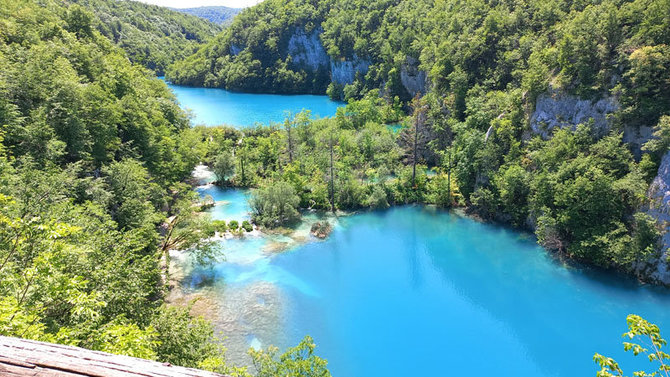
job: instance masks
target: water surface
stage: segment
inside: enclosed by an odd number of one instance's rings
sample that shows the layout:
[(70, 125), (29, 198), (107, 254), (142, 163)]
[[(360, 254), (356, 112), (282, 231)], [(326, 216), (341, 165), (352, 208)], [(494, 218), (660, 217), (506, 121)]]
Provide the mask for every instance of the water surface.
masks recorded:
[(625, 370), (649, 366), (648, 362), (623, 352), (621, 335), (626, 329), (626, 314), (636, 313), (670, 331), (670, 297), (666, 290), (643, 286), (616, 276), (567, 266), (555, 260), (528, 235), (501, 227), (479, 223), (455, 214), (422, 207), (401, 207), (382, 212), (373, 212), (340, 218), (329, 240), (295, 243), (287, 252), (275, 253), (276, 236), (228, 240), (220, 242), (228, 260), (215, 266), (191, 270), (182, 284), (190, 291), (207, 290), (220, 302), (220, 319), (216, 325), (228, 338), (229, 355), (237, 362), (248, 362), (244, 353), (249, 346), (262, 347), (274, 344), (284, 348), (295, 344), (306, 334), (313, 336), (318, 346), (317, 353), (327, 359), (333, 376), (484, 375), (509, 376), (595, 376), (594, 351), (617, 358)]
[(289, 113), (297, 113), (303, 110), (310, 110), (315, 118), (335, 116), (336, 108), (344, 104), (330, 100), (326, 95), (293, 95), (259, 94), (232, 92), (223, 89), (190, 87), (176, 85), (166, 82), (177, 98), (182, 108), (190, 110), (193, 116), (192, 121), (194, 125), (214, 126), (219, 125), (228, 125), (240, 128), (249, 127), (259, 124), (282, 123)]

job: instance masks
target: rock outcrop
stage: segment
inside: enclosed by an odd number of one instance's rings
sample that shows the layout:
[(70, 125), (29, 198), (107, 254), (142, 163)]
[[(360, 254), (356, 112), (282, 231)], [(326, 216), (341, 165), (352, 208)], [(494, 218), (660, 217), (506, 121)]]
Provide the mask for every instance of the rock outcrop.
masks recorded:
[(329, 56), (320, 39), (320, 34), (324, 31), (320, 28), (315, 29), (308, 33), (302, 28), (296, 28), (289, 40), (288, 44), (287, 53), (291, 56), (293, 65), (312, 72), (316, 72), (323, 69), (330, 71), (331, 81), (341, 85), (345, 85), (353, 83), (356, 78), (357, 74), (362, 76), (366, 74), (371, 64), (368, 60), (360, 58), (354, 54), (353, 59), (334, 59)]
[(297, 66), (307, 68), (312, 71), (316, 71), (322, 68), (327, 68), (330, 62), (330, 59), (322, 44), (319, 36), (322, 31), (321, 29), (314, 29), (311, 33), (307, 33), (304, 29), (299, 28), (294, 31), (288, 43), (288, 53), (292, 58), (293, 64)]
[(359, 58), (355, 53), (352, 60), (339, 60), (331, 59), (330, 63), (331, 77), (332, 82), (342, 85), (350, 84), (354, 82), (357, 74), (364, 75), (366, 74), (371, 63), (367, 60)]
[(657, 264), (656, 270), (652, 274), (652, 278), (664, 284), (670, 284), (670, 249), (670, 155), (670, 151), (663, 156), (657, 175), (650, 186), (648, 194), (650, 201), (648, 213), (653, 217), (662, 225), (663, 229), (661, 256)]
[(425, 94), (427, 91), (427, 74), (419, 69), (419, 61), (412, 57), (407, 57), (406, 61), (401, 65), (400, 76), (401, 82), (403, 86), (412, 97), (418, 93)]
[(619, 110), (619, 103), (612, 97), (608, 97), (595, 101), (587, 100), (555, 90), (551, 90), (547, 93), (542, 94), (537, 98), (535, 110), (531, 116), (530, 121), (532, 132), (546, 139), (550, 137), (555, 128), (561, 128), (570, 127), (574, 129), (578, 124), (585, 124), (593, 120), (594, 130), (601, 136), (605, 135), (609, 131), (611, 126), (609, 116)]
[(310, 231), (311, 234), (316, 237), (320, 239), (324, 239), (328, 237), (332, 230), (332, 227), (330, 223), (326, 221), (322, 222), (317, 222), (312, 225)]

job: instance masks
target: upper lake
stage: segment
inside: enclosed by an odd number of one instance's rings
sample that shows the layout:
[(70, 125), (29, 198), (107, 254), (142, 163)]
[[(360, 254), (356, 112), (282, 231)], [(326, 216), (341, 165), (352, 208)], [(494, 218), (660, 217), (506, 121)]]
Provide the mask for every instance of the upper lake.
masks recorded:
[(283, 123), (288, 113), (297, 113), (303, 110), (310, 110), (313, 117), (329, 117), (335, 115), (336, 109), (344, 104), (330, 100), (326, 95), (294, 95), (258, 94), (231, 92), (224, 89), (191, 87), (175, 85), (166, 82), (176, 96), (182, 108), (186, 110), (191, 110), (193, 117), (191, 122), (195, 125), (203, 125), (207, 126), (226, 125), (238, 128), (251, 127), (257, 124)]

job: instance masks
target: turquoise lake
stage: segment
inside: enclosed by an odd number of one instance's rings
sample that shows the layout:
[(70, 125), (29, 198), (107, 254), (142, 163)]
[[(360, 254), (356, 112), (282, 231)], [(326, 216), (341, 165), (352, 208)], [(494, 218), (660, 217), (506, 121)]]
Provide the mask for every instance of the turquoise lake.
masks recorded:
[(319, 95), (294, 95), (256, 94), (232, 92), (223, 89), (190, 87), (175, 85), (167, 83), (176, 96), (182, 108), (190, 110), (193, 115), (192, 124), (197, 125), (213, 126), (218, 125), (228, 125), (240, 128), (253, 126), (257, 124), (282, 123), (289, 112), (294, 114), (306, 109), (311, 111), (314, 117), (327, 117), (335, 115), (336, 109), (344, 104), (330, 100), (327, 96)]
[[(321, 242), (307, 235), (300, 237), (257, 236), (219, 241), (226, 260), (214, 266), (191, 268), (182, 283), (185, 291), (209, 293), (219, 305), (217, 329), (225, 335), (230, 359), (243, 364), (247, 347), (266, 347), (271, 344), (284, 348), (298, 343), (307, 333), (315, 339), (318, 354), (327, 359), (333, 376), (483, 375), (514, 376), (595, 376), (594, 351), (616, 358), (626, 370), (650, 366), (646, 360), (623, 352), (621, 335), (626, 329), (625, 317), (630, 313), (639, 314), (666, 329), (670, 329), (670, 296), (666, 290), (642, 285), (619, 276), (564, 265), (536, 244), (532, 236), (499, 226), (480, 223), (453, 213), (417, 206), (410, 206), (337, 218), (333, 234)], [(213, 213), (222, 218), (238, 216), (248, 208), (243, 200), (234, 206), (216, 206)], [(216, 198), (242, 199), (248, 194), (204, 186)], [(276, 245), (284, 243), (285, 252), (275, 252)], [(314, 220), (314, 214), (306, 214), (307, 222)]]
[[(247, 349), (275, 345), (283, 349), (297, 344), (305, 335), (311, 335), (317, 345), (316, 353), (327, 360), (334, 377), (371, 377), (444, 375), (523, 376), (595, 376), (597, 368), (591, 357), (596, 352), (615, 358), (629, 376), (633, 370), (654, 368), (646, 359), (623, 351), (621, 334), (626, 331), (626, 316), (633, 312), (660, 326), (667, 336), (670, 332), (670, 290), (644, 285), (616, 275), (564, 264), (540, 247), (531, 235), (500, 226), (480, 223), (455, 213), (418, 206), (409, 206), (336, 218), (309, 212), (303, 214), (304, 222), (290, 234), (276, 235), (251, 234), (243, 238), (221, 239), (216, 243), (226, 260), (211, 266), (194, 266), (183, 253), (174, 259), (184, 271), (180, 286), (186, 297), (201, 295), (209, 301), (208, 316), (224, 339), (229, 360), (238, 365), (250, 364)], [(328, 115), (338, 106), (324, 97), (235, 94), (217, 89), (172, 87), (183, 105), (195, 109), (197, 122), (246, 126), (255, 122), (282, 121), (284, 109), (311, 108), (315, 114)], [(247, 190), (221, 189), (208, 183), (213, 175), (200, 166), (195, 174), (201, 185), (197, 189), (201, 196), (211, 196), (217, 205), (209, 211), (213, 219), (248, 220)], [(329, 220), (335, 227), (327, 241), (318, 240), (308, 234), (312, 222)]]

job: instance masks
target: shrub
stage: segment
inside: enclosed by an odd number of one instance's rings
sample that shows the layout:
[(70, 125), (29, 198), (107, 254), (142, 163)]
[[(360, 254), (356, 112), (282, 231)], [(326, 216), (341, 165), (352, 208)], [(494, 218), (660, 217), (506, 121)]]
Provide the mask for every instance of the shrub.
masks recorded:
[(214, 230), (220, 233), (223, 233), (227, 231), (228, 229), (226, 222), (223, 220), (213, 220), (212, 223)]
[(389, 207), (388, 199), (387, 194), (383, 187), (379, 185), (375, 185), (371, 193), (368, 197), (366, 201), (368, 206), (374, 209), (385, 209)]
[(296, 193), (292, 185), (286, 182), (280, 181), (265, 185), (258, 189), (254, 190), (249, 201), (250, 206), (252, 210), (252, 220), (256, 223), (271, 228), (298, 220), (300, 217), (298, 210), (300, 199)]
[(229, 229), (233, 231), (235, 231), (239, 228), (239, 224), (238, 221), (234, 220), (231, 220), (228, 224)]

